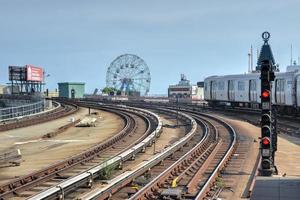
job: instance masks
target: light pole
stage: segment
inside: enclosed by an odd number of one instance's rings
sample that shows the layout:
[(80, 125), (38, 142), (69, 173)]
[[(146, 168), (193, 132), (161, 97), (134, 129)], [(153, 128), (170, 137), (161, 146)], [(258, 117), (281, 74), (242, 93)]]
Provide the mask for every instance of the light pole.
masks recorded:
[(179, 103), (178, 96), (180, 95), (176, 94), (176, 101), (177, 107), (176, 111), (177, 109), (176, 122), (176, 126), (178, 126), (178, 121), (179, 107)]
[[(48, 77), (50, 77), (50, 74), (45, 75), (46, 73), (44, 70), (43, 75), (43, 80), (44, 82), (43, 87), (44, 85), (43, 92), (45, 89), (46, 83), (45, 79)], [(46, 92), (46, 96), (48, 97), (48, 89)]]

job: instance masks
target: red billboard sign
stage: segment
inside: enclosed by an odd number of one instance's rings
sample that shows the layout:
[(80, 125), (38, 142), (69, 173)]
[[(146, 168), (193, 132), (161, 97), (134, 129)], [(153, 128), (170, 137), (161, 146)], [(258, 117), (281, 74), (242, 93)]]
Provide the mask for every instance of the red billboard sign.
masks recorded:
[(43, 80), (43, 68), (39, 67), (35, 67), (31, 65), (26, 65), (27, 73), (27, 81), (31, 81), (42, 82)]

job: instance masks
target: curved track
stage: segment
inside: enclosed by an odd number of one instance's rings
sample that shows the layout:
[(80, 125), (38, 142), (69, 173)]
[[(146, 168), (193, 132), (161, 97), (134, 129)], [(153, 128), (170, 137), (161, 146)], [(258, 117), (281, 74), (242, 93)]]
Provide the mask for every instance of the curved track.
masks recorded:
[[(181, 112), (177, 112), (183, 117), (192, 125), (189, 131), (186, 135), (163, 152), (155, 156), (135, 170), (121, 175), (112, 180), (107, 186), (93, 191), (84, 195), (79, 199), (124, 199), (128, 198), (133, 199), (160, 199), (169, 198), (174, 199), (179, 198), (193, 199), (199, 196), (199, 199), (206, 195), (219, 173), (231, 156), (236, 142), (236, 134), (230, 125), (220, 119), (207, 115), (185, 111), (187, 114)], [(146, 178), (148, 183), (144, 185), (135, 181), (141, 178)], [(159, 108), (170, 113), (175, 111)], [(174, 187), (175, 190), (169, 190)]]
[[(96, 109), (100, 109), (115, 113), (121, 116), (126, 123), (125, 127), (117, 134), (113, 137), (91, 148), (80, 154), (52, 165), (39, 171), (20, 178), (7, 184), (0, 186), (0, 199), (9, 199), (13, 197), (16, 199), (22, 199), (27, 198), (37, 193), (69, 178), (94, 166), (98, 163), (102, 163), (112, 156), (119, 154), (134, 145), (133, 141), (135, 142), (139, 142), (153, 131), (154, 127), (158, 124), (157, 119), (150, 114), (136, 109), (122, 108), (105, 107), (94, 104), (81, 104), (81, 106), (91, 107)], [(143, 128), (137, 128), (137, 122), (141, 127), (141, 122), (145, 124)]]

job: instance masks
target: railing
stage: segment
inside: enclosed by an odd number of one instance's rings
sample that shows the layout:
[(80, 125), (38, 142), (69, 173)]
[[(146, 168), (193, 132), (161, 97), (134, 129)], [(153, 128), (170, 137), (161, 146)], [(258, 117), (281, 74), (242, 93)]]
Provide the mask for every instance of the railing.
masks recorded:
[(29, 115), (43, 111), (45, 107), (45, 103), (43, 99), (42, 101), (40, 101), (33, 103), (20, 106), (4, 108), (0, 109), (0, 121), (8, 120), (13, 118), (17, 118)]

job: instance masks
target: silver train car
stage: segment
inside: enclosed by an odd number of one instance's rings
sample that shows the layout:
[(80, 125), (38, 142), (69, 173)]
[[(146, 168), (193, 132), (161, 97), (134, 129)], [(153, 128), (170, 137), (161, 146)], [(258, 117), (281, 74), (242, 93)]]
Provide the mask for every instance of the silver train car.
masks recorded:
[[(243, 107), (255, 109), (259, 109), (260, 107), (261, 100), (260, 96), (261, 92), (260, 73), (250, 73), (248, 74), (233, 75), (217, 76), (213, 76), (207, 77), (204, 81), (204, 99), (212, 106), (220, 106)], [(275, 73), (276, 76), (272, 86), (272, 101), (275, 106), (279, 112), (287, 114), (300, 114), (300, 65), (299, 69), (291, 71), (285, 72), (281, 72)]]

